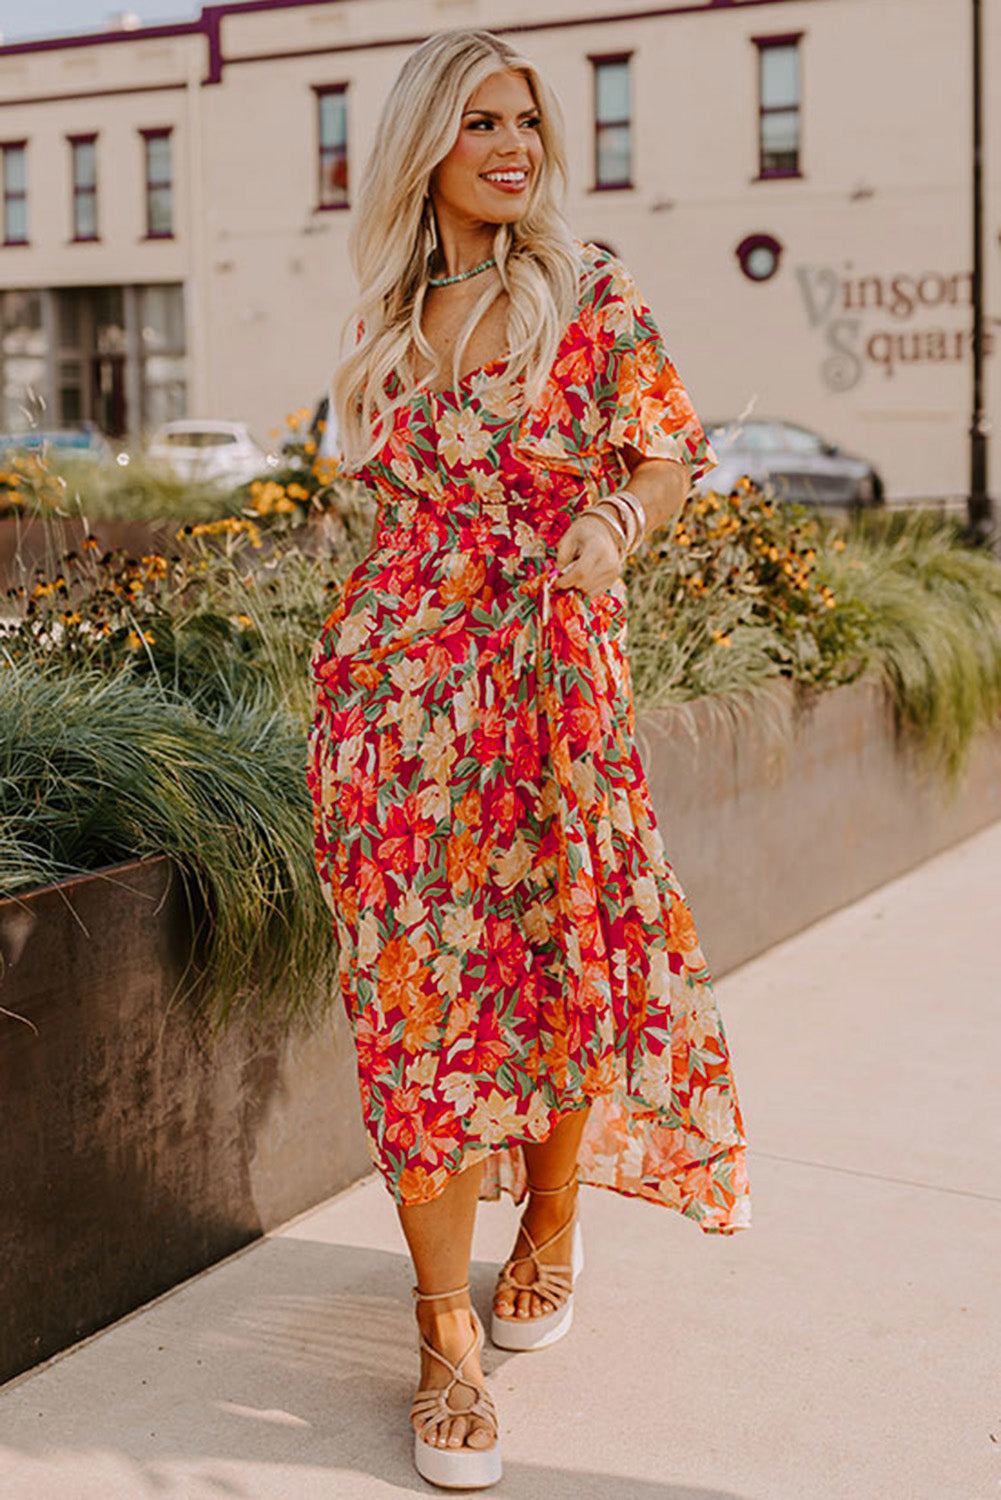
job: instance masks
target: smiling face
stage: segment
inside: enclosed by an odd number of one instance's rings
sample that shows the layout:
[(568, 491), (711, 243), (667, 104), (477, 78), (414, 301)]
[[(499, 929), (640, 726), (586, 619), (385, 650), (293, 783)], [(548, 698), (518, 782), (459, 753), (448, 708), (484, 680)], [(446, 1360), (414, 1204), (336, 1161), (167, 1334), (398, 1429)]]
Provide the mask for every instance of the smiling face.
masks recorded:
[(514, 222), (525, 213), (543, 158), (539, 112), (527, 80), (520, 74), (502, 71), (490, 75), (466, 101), (456, 142), (432, 174), (429, 189), (440, 225), (445, 218), (461, 226)]

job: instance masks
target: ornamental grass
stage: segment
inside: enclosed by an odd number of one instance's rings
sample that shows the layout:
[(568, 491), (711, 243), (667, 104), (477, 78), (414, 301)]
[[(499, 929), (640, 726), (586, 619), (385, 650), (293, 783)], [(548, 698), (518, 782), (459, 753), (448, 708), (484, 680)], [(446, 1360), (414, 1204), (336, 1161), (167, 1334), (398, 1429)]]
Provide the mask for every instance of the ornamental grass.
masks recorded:
[(9, 894), (136, 857), (167, 854), (179, 865), (197, 925), (210, 1019), (222, 1026), (235, 1012), (277, 1015), (289, 1023), (336, 989), (333, 929), (313, 868), (310, 816), (303, 794), (302, 730), (268, 690), (215, 703), (211, 713), (164, 691), (157, 682), (85, 667), (68, 672), (56, 660), (14, 663), (0, 677), (0, 891)]
[(955, 786), (974, 738), (1001, 717), (1001, 565), (989, 552), (961, 545), (957, 526), (938, 518), (920, 514), (860, 517), (844, 538), (833, 537), (823, 553), (822, 574), (837, 600), (858, 609), (865, 618), (866, 669), (883, 681), (894, 708), (898, 728), (909, 737), (930, 767), (937, 768)]
[[(193, 910), (204, 914), (205, 1009), (218, 1022), (259, 1007), (288, 1021), (337, 993), (333, 927), (313, 871), (311, 810), (304, 782), (305, 736), (312, 705), (307, 655), (344, 579), (371, 545), (372, 501), (364, 492), (314, 473), (308, 506), (281, 507), (272, 493), (237, 514), (190, 522), (177, 530), (175, 551), (133, 557), (102, 550), (94, 537), (9, 596), (0, 641), (0, 893), (13, 894), (70, 874), (153, 853), (169, 853), (183, 873)], [(814, 693), (873, 673), (886, 685), (901, 729), (954, 781), (978, 731), (997, 724), (1001, 708), (1001, 564), (962, 545), (954, 527), (931, 517), (862, 518), (841, 532), (817, 513), (781, 504), (743, 482), (732, 495), (693, 495), (680, 519), (660, 531), (627, 563), (628, 645), (636, 712), (702, 696), (767, 713), (770, 686), (785, 678)], [(327, 551), (315, 546), (321, 491)]]

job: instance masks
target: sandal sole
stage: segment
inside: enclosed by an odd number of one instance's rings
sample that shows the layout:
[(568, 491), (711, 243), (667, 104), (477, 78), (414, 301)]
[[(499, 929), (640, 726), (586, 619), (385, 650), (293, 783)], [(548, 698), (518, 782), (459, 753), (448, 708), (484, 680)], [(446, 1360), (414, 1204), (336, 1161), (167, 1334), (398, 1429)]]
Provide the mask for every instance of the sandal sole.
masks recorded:
[(433, 1448), (415, 1433), (414, 1461), (417, 1471), (425, 1480), (442, 1488), (467, 1489), (490, 1487), (502, 1478), (502, 1465), (499, 1440), (490, 1448), (485, 1450), (466, 1449), (450, 1450)]
[[(491, 1317), (491, 1342), (498, 1348), (518, 1352), (531, 1352), (548, 1347), (566, 1336), (572, 1326), (573, 1316), (573, 1292), (562, 1306), (537, 1318), (529, 1319), (503, 1318), (493, 1311)], [(575, 1223), (573, 1236), (571, 1261), (574, 1283), (579, 1276), (584, 1266), (583, 1244), (579, 1224)]]

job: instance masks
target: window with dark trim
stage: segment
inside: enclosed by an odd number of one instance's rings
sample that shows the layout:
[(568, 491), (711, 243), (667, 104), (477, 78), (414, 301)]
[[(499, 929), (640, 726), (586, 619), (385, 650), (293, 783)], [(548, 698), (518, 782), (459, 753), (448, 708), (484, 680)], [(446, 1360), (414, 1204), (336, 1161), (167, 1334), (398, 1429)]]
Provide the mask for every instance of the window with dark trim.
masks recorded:
[(8, 245), (28, 244), (27, 218), (26, 141), (4, 142), (0, 147), (2, 159), (3, 197), (3, 244)]
[(72, 168), (72, 239), (76, 242), (98, 240), (96, 134), (68, 137), (71, 150)]
[(318, 115), (318, 186), (317, 207), (321, 209), (342, 208), (348, 205), (348, 185), (347, 84), (315, 87)]
[(779, 36), (752, 38), (757, 48), (759, 95), (759, 152), (758, 175), (761, 179), (801, 176), (801, 132), (800, 33)]
[(632, 142), (630, 54), (592, 56), (594, 99), (594, 189), (628, 188), (632, 186)]
[(144, 158), (146, 239), (173, 238), (172, 152), (171, 127), (140, 129), (143, 140)]

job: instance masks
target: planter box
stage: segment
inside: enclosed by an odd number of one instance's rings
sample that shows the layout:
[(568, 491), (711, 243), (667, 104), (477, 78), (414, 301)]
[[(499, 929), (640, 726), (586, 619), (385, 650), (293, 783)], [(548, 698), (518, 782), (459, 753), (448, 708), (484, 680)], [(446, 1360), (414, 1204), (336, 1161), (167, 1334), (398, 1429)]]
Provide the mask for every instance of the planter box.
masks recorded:
[(951, 793), (938, 773), (925, 770), (911, 743), (897, 741), (890, 702), (876, 681), (866, 680), (806, 698), (783, 679), (735, 711), (710, 698), (637, 717), (637, 736), (667, 854), (688, 897), (710, 966), (718, 976), (1001, 818), (1001, 725), (975, 743), (961, 781)]
[(192, 950), (186, 901), (172, 862), (163, 857), (118, 867), (0, 902), (0, 945), (9, 966), (0, 985), (0, 1091), (4, 1120), (0, 1175), (0, 1267), (0, 1382), (101, 1327), (365, 1174), (370, 1164), (361, 1126), (353, 1047), (339, 1006), (323, 1030), (286, 1039), (254, 1035), (244, 1026), (214, 1042), (186, 1004), (170, 1001)]
[[(5, 1278), (0, 1299), (0, 1381), (26, 1369), (364, 1175), (370, 1166), (361, 1126), (352, 1046), (339, 1005), (321, 1032), (287, 1039), (255, 1037), (241, 1028), (214, 1042), (171, 995), (191, 952), (190, 925), (176, 873), (168, 860), (155, 858), (84, 877), (0, 903), (0, 944), (10, 965), (0, 984), (0, 1004), (26, 1021), (0, 1014), (0, 1095), (5, 1113), (4, 1153), (0, 1161), (0, 1258)], [(737, 714), (712, 699), (637, 716), (637, 734), (667, 852), (691, 901), (710, 964), (718, 975), (1001, 816), (1001, 731), (982, 739), (954, 796), (895, 741), (890, 709), (875, 684), (864, 682), (816, 697), (806, 707), (787, 683), (759, 695)]]
[[(0, 519), (0, 590), (31, 582), (35, 569), (41, 567), (51, 577), (61, 554), (78, 549), (88, 531), (79, 518), (70, 519), (8, 516)], [(134, 557), (157, 551), (169, 553), (176, 550), (175, 534), (183, 521), (132, 521), (108, 519), (94, 521), (90, 528), (104, 550), (122, 549)]]

